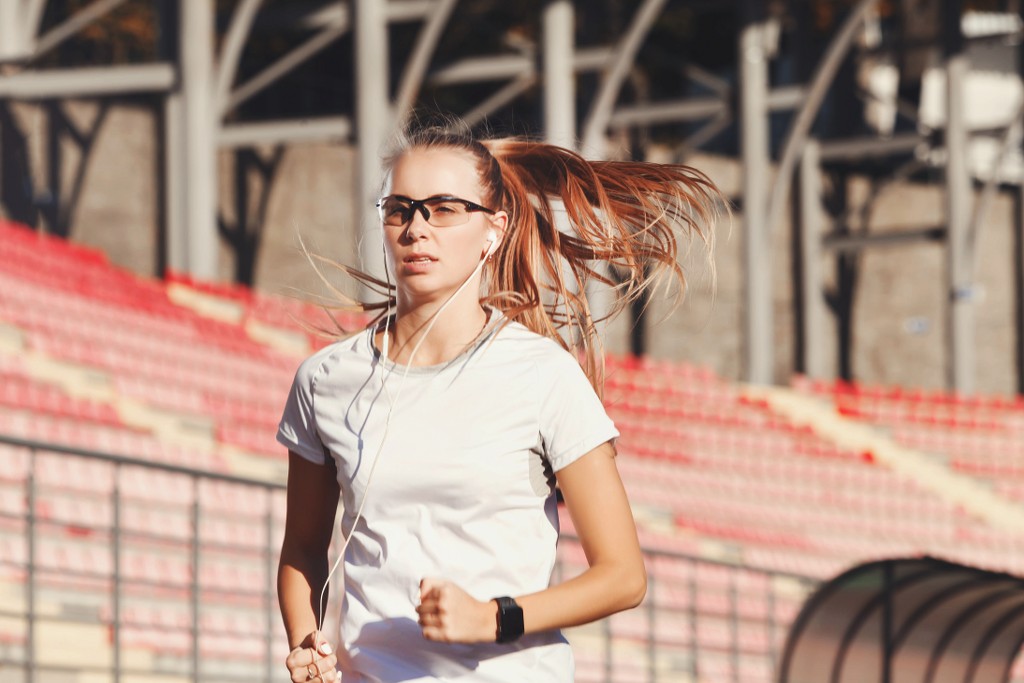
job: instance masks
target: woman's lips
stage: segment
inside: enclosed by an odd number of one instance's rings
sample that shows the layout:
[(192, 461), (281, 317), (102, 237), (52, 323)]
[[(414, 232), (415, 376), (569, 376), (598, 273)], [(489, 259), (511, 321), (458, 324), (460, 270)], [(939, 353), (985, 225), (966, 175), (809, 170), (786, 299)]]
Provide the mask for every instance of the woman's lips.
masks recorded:
[(437, 262), (437, 259), (427, 254), (413, 254), (403, 259), (403, 266), (406, 273), (416, 273), (425, 272), (429, 270), (433, 264)]

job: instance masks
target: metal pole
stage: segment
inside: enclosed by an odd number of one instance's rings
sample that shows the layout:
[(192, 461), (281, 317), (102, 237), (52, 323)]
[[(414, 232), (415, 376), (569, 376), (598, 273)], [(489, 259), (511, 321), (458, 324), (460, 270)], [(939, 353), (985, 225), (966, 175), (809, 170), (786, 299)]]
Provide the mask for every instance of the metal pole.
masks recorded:
[(771, 671), (777, 672), (778, 655), (775, 591), (776, 593), (776, 580), (774, 574), (768, 574), (768, 589), (766, 598), (767, 604), (767, 625), (769, 648), (768, 654)]
[(657, 592), (660, 588), (660, 583), (653, 572), (648, 572), (648, 586), (646, 603), (647, 623), (647, 673), (648, 681), (653, 682), (657, 680), (657, 664), (658, 646), (656, 638), (657, 628), (657, 615), (655, 606), (658, 600)]
[[(571, 0), (553, 0), (545, 6), (542, 17), (543, 37), (543, 57), (542, 70), (545, 136), (548, 142), (572, 149), (577, 149), (576, 129), (575, 80), (573, 57), (575, 40), (575, 14)], [(596, 280), (590, 280), (584, 287), (593, 320), (602, 320), (608, 316), (614, 304), (614, 296), (610, 287)], [(592, 266), (602, 277), (611, 277), (610, 268), (603, 262), (592, 262)], [(600, 146), (595, 144), (586, 151), (592, 154), (597, 152)], [(598, 332), (604, 332), (605, 324), (597, 323)]]
[(744, 238), (745, 301), (744, 322), (745, 359), (744, 378), (748, 382), (766, 384), (773, 380), (772, 259), (766, 217), (768, 204), (769, 148), (767, 95), (768, 85), (768, 59), (764, 38), (765, 15), (762, 3), (757, 0), (743, 0), (742, 7), (743, 16), (738, 51), (740, 89), (738, 102), (741, 138), (743, 201), (742, 221)]
[(544, 119), (545, 135), (548, 142), (572, 149), (577, 147), (576, 133), (575, 80), (573, 59), (574, 47), (574, 8), (571, 0), (553, 0), (544, 7), (542, 18), (543, 44), (542, 54)]
[[(162, 109), (158, 181), (161, 185), (161, 195), (164, 257), (162, 266), (183, 272), (187, 265), (187, 237), (185, 231), (185, 212), (186, 202), (184, 186), (185, 170), (183, 148), (184, 123), (180, 80), (178, 85), (159, 102)], [(159, 47), (161, 59), (178, 65), (179, 3), (173, 0), (164, 0), (159, 3), (160, 17)]]
[(200, 504), (201, 492), (200, 479), (192, 474), (192, 487), (193, 501), (191, 515), (192, 536), (190, 546), (190, 566), (192, 573), (190, 584), (191, 600), (191, 622), (192, 648), (190, 665), (192, 681), (200, 681), (201, 656), (200, 647), (201, 604), (200, 585), (201, 557), (201, 511)]
[(692, 681), (700, 681), (699, 642), (698, 620), (699, 612), (697, 606), (697, 579), (696, 575), (698, 565), (696, 560), (690, 558), (688, 562), (690, 569), (690, 573), (688, 577), (688, 618), (690, 630), (690, 647), (691, 651), (690, 672)]
[(26, 632), (25, 683), (35, 683), (37, 663), (36, 643), (37, 639), (37, 619), (36, 608), (37, 586), (37, 556), (36, 493), (36, 478), (38, 451), (31, 449), (30, 466), (26, 482), (26, 559), (27, 569), (26, 606), (27, 624)]
[(614, 658), (613, 635), (611, 624), (611, 616), (601, 621), (604, 638), (604, 645), (605, 683), (614, 683), (613, 672), (614, 674)]
[(390, 129), (391, 114), (389, 103), (388, 41), (386, 4), (375, 0), (355, 0), (356, 95), (355, 100), (356, 115), (358, 170), (356, 182), (356, 218), (359, 229), (357, 238), (361, 268), (367, 273), (384, 278), (384, 269), (380, 231), (373, 205), (380, 191), (380, 154)]
[(882, 660), (881, 683), (891, 683), (893, 676), (893, 657), (894, 653), (893, 642), (893, 583), (894, 579), (893, 562), (885, 562), (882, 569), (883, 580), (882, 626), (881, 630)]
[(947, 261), (947, 279), (949, 295), (947, 322), (949, 345), (947, 367), (947, 379), (949, 388), (962, 393), (972, 393), (975, 388), (974, 317), (973, 288), (971, 263), (973, 259), (969, 244), (971, 188), (967, 155), (968, 139), (965, 114), (964, 87), (969, 65), (960, 28), (961, 0), (944, 0), (944, 47), (946, 59), (946, 108), (947, 116), (945, 134), (947, 160), (945, 177), (946, 187), (946, 208), (948, 228)]
[[(1015, 318), (1014, 322), (1015, 332), (1016, 390), (1018, 394), (1024, 394), (1024, 184), (1019, 184), (1013, 191), (1013, 269)], [(1024, 46), (1017, 44), (1016, 64), (1019, 76), (1024, 78)], [(1018, 7), (1018, 16), (1024, 21), (1024, 5)]]
[(215, 279), (217, 272), (218, 236), (216, 221), (216, 138), (214, 53), (214, 8), (211, 0), (181, 0), (179, 4), (180, 30), (179, 62), (181, 71), (182, 112), (183, 128), (181, 139), (184, 158), (182, 182), (185, 202), (183, 214), (186, 236), (185, 264), (187, 272), (205, 279)]
[(122, 501), (120, 485), (121, 466), (117, 463), (113, 467), (111, 536), (112, 584), (111, 590), (112, 596), (112, 620), (111, 629), (113, 644), (114, 683), (121, 683), (122, 677), (122, 632), (121, 628), (122, 612), (121, 567), (120, 567), (122, 539), (121, 519), (122, 515)]
[(798, 220), (793, 224), (799, 235), (794, 241), (798, 252), (794, 270), (797, 275), (797, 294), (798, 298), (797, 333), (798, 351), (796, 361), (796, 369), (810, 377), (821, 378), (826, 375), (823, 333), (827, 322), (821, 261), (821, 252), (823, 232), (821, 203), (822, 187), (820, 173), (820, 147), (817, 141), (811, 140), (805, 145), (799, 172), (799, 195)]
[(1013, 191), (1013, 261), (1014, 299), (1015, 318), (1014, 323), (1015, 332), (1016, 392), (1024, 395), (1024, 186), (1017, 186)]
[(267, 584), (264, 588), (266, 627), (264, 635), (265, 641), (265, 675), (268, 682), (274, 679), (274, 673), (277, 667), (277, 657), (273, 650), (273, 626), (276, 615), (275, 605), (276, 587), (275, 577), (276, 573), (278, 552), (273, 546), (274, 534), (273, 494), (269, 489), (264, 489), (266, 510), (264, 520), (266, 565), (267, 569)]
[(739, 642), (740, 636), (739, 610), (738, 603), (739, 599), (738, 578), (738, 570), (734, 569), (730, 572), (729, 595), (730, 647), (730, 657), (732, 669), (732, 683), (740, 683), (740, 646)]
[(27, 47), (25, 43), (26, 31), (24, 25), (23, 7), (21, 2), (9, 0), (0, 3), (0, 62), (16, 60), (27, 56)]

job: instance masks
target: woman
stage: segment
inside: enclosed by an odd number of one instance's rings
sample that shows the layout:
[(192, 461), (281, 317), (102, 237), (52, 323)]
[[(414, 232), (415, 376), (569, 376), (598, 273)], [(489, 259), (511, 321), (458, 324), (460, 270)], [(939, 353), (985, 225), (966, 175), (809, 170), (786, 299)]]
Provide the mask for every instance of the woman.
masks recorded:
[[(384, 195), (379, 204), (389, 283), (355, 275), (388, 291), (386, 303), (362, 307), (385, 311), (365, 332), (337, 341), (306, 360), (298, 370), (277, 437), (289, 450), (287, 521), (278, 578), (280, 605), (292, 651), (285, 660), (293, 681), (572, 681), (572, 654), (558, 629), (586, 623), (641, 603), (646, 589), (646, 575), (631, 512), (614, 462), (616, 431), (600, 403), (601, 363), (593, 320), (582, 292), (591, 278), (615, 287), (615, 313), (665, 273), (684, 283), (675, 256), (679, 229), (708, 238), (718, 194), (705, 176), (687, 167), (625, 162), (589, 162), (567, 150), (537, 142), (509, 139), (480, 142), (464, 134), (429, 128), (412, 134), (387, 161)], [(343, 503), (345, 597), (337, 653), (318, 631), (328, 570), (327, 553), (339, 496)], [(577, 577), (551, 587), (557, 535), (556, 481), (590, 566)], [(554, 200), (561, 199), (570, 230), (555, 223)], [(586, 373), (568, 348), (583, 348)], [(615, 270), (618, 281), (611, 283), (605, 263)]]

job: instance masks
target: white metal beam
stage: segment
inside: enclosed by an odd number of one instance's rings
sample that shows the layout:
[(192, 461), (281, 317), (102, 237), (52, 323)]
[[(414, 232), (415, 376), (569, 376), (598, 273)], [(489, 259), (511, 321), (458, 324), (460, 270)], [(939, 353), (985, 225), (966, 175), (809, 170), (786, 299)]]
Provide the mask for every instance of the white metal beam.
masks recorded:
[(69, 18), (57, 26), (51, 29), (37, 40), (31, 59), (34, 60), (51, 50), (55, 48), (93, 22), (125, 2), (125, 0), (97, 0), (74, 14)]
[(355, 0), (355, 8), (356, 96), (355, 100), (356, 116), (358, 171), (356, 178), (357, 189), (355, 194), (360, 267), (366, 272), (379, 277), (384, 277), (384, 264), (379, 226), (373, 204), (380, 190), (380, 157), (383, 144), (391, 130), (392, 115), (390, 111), (388, 85), (389, 78), (387, 16), (380, 0)]
[(636, 54), (650, 29), (665, 4), (666, 0), (644, 0), (643, 4), (637, 9), (632, 22), (619, 42), (602, 78), (601, 84), (584, 125), (581, 148), (585, 154), (599, 154), (603, 146), (602, 141), (604, 136), (623, 82), (634, 62)]
[(218, 249), (216, 182), (216, 111), (214, 105), (214, 7), (210, 0), (180, 0), (180, 19), (181, 23), (179, 56), (181, 67), (181, 77), (184, 166), (184, 208), (185, 228), (187, 232), (186, 269), (191, 274), (204, 279), (215, 279), (217, 275)]
[(768, 51), (765, 42), (765, 20), (761, 15), (760, 0), (742, 0), (744, 16), (738, 46), (739, 78), (739, 112), (743, 198), (742, 221), (743, 226), (744, 300), (744, 380), (757, 384), (770, 384), (773, 380), (774, 345), (772, 268), (773, 264), (770, 236), (766, 220), (768, 205), (769, 147), (767, 99), (768, 85)]
[(394, 105), (395, 117), (397, 121), (403, 121), (411, 110), (421, 87), (431, 59), (457, 0), (437, 0), (436, 6), (426, 18), (405, 68), (398, 89)]
[(350, 25), (348, 12), (342, 12), (337, 23), (326, 28), (296, 48), (292, 50), (262, 71), (231, 92), (221, 110), (222, 115), (256, 95), (318, 53), (349, 31)]
[(233, 82), (235, 78), (239, 61), (247, 38), (249, 37), (251, 28), (263, 0), (243, 0), (236, 8), (231, 20), (218, 61), (216, 99), (218, 111), (221, 116), (226, 112)]
[(536, 76), (529, 75), (513, 80), (470, 110), (464, 113), (461, 117), (465, 123), (471, 126), (475, 125), (494, 112), (510, 103), (517, 97), (536, 85)]
[(87, 67), (36, 71), (31, 70), (0, 77), (0, 98), (35, 99), (110, 95), (146, 92), (166, 92), (174, 86), (176, 79), (173, 65), (161, 63), (102, 67)]
[(286, 120), (254, 123), (236, 124), (219, 128), (218, 145), (222, 148), (244, 147), (269, 144), (282, 144), (312, 142), (348, 142), (352, 134), (352, 123), (349, 117), (339, 116), (310, 119)]
[[(534, 60), (530, 55), (504, 55), (473, 57), (465, 58), (430, 74), (429, 82), (434, 85), (452, 85), (500, 80), (507, 80), (536, 75)], [(607, 63), (613, 53), (613, 49), (606, 47), (578, 48), (573, 55), (573, 64), (576, 72), (594, 71), (602, 69)]]
[(27, 33), (23, 3), (17, 1), (7, 0), (7, 2), (0, 2), (0, 63), (8, 61), (21, 61), (31, 54), (27, 39), (34, 35)]
[(975, 390), (974, 298), (975, 292), (972, 270), (973, 254), (969, 240), (969, 230), (972, 195), (968, 156), (968, 139), (964, 87), (970, 67), (960, 30), (960, 0), (943, 0), (946, 64), (946, 113), (945, 144), (947, 155), (945, 174), (947, 235), (947, 281), (949, 300), (946, 324), (948, 341), (947, 374), (948, 387), (958, 392), (971, 393)]
[(799, 290), (797, 294), (799, 329), (801, 353), (797, 370), (812, 378), (826, 378), (828, 370), (823, 337), (828, 321), (821, 261), (822, 257), (823, 219), (821, 170), (820, 165), (820, 145), (813, 139), (804, 146), (799, 173), (799, 220), (796, 224), (797, 232), (795, 236), (799, 250), (799, 262), (795, 264), (794, 271), (799, 273)]
[(574, 68), (572, 56), (575, 44), (575, 13), (571, 0), (551, 0), (544, 8), (541, 21), (543, 42), (542, 48), (544, 127), (546, 141), (571, 149), (577, 148), (576, 129), (576, 93)]

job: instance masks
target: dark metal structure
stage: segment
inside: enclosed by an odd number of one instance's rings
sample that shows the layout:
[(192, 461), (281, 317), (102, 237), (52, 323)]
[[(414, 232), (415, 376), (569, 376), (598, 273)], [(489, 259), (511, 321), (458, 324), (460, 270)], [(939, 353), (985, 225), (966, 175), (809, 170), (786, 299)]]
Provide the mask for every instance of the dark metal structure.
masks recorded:
[[(866, 249), (907, 242), (941, 242), (947, 253), (947, 386), (966, 393), (975, 389), (974, 243), (996, 189), (1019, 191), (1018, 177), (978, 172), (970, 160), (979, 136), (1002, 140), (996, 167), (1018, 149), (1021, 110), (981, 131), (970, 126), (964, 92), (971, 73), (964, 0), (834, 2), (837, 24), (826, 46), (809, 47), (808, 8), (828, 2), (734, 0), (736, 24), (735, 75), (717, 74), (687, 62), (681, 70), (697, 94), (668, 101), (650, 101), (627, 86), (644, 43), (670, 0), (638, 1), (617, 36), (603, 45), (576, 45), (583, 3), (549, 0), (540, 15), (537, 44), (512, 46), (504, 51), (437, 65), (433, 59), (452, 22), (461, 19), (454, 0), (336, 0), (275, 6), (262, 0), (237, 0), (217, 50), (214, 0), (162, 0), (157, 3), (162, 40), (158, 62), (78, 69), (39, 69), (38, 60), (91, 22), (121, 6), (125, 0), (95, 0), (47, 31), (40, 32), (47, 0), (0, 1), (0, 103), (18, 100), (47, 101), (59, 125), (63, 98), (103, 98), (144, 93), (159, 98), (161, 150), (159, 180), (167, 266), (203, 277), (214, 276), (218, 241), (215, 163), (217, 149), (248, 150), (269, 191), (276, 157), (259, 159), (255, 147), (309, 141), (352, 143), (358, 151), (355, 195), (364, 229), (369, 229), (380, 147), (416, 103), (421, 88), (490, 83), (496, 88), (460, 115), (474, 124), (527, 94), (539, 92), (546, 137), (594, 156), (605, 154), (609, 135), (667, 125), (690, 125), (692, 133), (678, 148), (679, 159), (735, 126), (742, 177), (740, 197), (743, 247), (743, 379), (761, 384), (775, 381), (772, 236), (795, 195), (796, 369), (813, 377), (829, 374), (821, 340), (834, 315), (839, 341), (839, 375), (850, 376), (851, 316), (859, 254)], [(323, 117), (236, 123), (230, 115), (333, 43), (352, 38), (354, 72), (337, 75), (355, 86), (352, 109)], [(945, 219), (940, 226), (910, 226), (898, 234), (874, 235), (851, 220), (839, 183), (821, 183), (822, 173), (841, 179), (868, 174), (878, 186), (924, 170), (936, 171), (944, 179)], [(246, 79), (237, 76), (245, 46), (266, 14), (311, 30), (310, 38)], [(1017, 210), (1015, 265), (1017, 384), (1024, 388), (1024, 218)], [(820, 126), (823, 107), (842, 110), (847, 123), (864, 120), (864, 110), (876, 105), (893, 113), (889, 125)], [(407, 61), (398, 70), (389, 65), (389, 40), (395, 24), (417, 26)], [(897, 85), (889, 93), (858, 86), (857, 75), (871, 60), (889, 68)], [(925, 72), (942, 80), (941, 113), (935, 122), (921, 117)], [(1007, 0), (1000, 16), (1018, 20), (980, 39), (1020, 43), (1020, 3)], [(380, 251), (370, 239), (360, 241), (362, 267), (379, 271)], [(61, 135), (86, 149), (95, 131), (60, 125)], [(821, 259), (835, 259), (838, 285), (826, 293)], [(50, 168), (53, 201), (62, 202), (59, 173)], [(686, 7), (698, 13), (723, 4), (692, 0)], [(580, 78), (597, 75), (593, 91), (579, 88)]]
[(808, 600), (791, 629), (779, 668), (778, 683), (1002, 683), (1010, 680), (1012, 666), (1024, 642), (1024, 579), (926, 557), (884, 560), (860, 565), (825, 583)]

